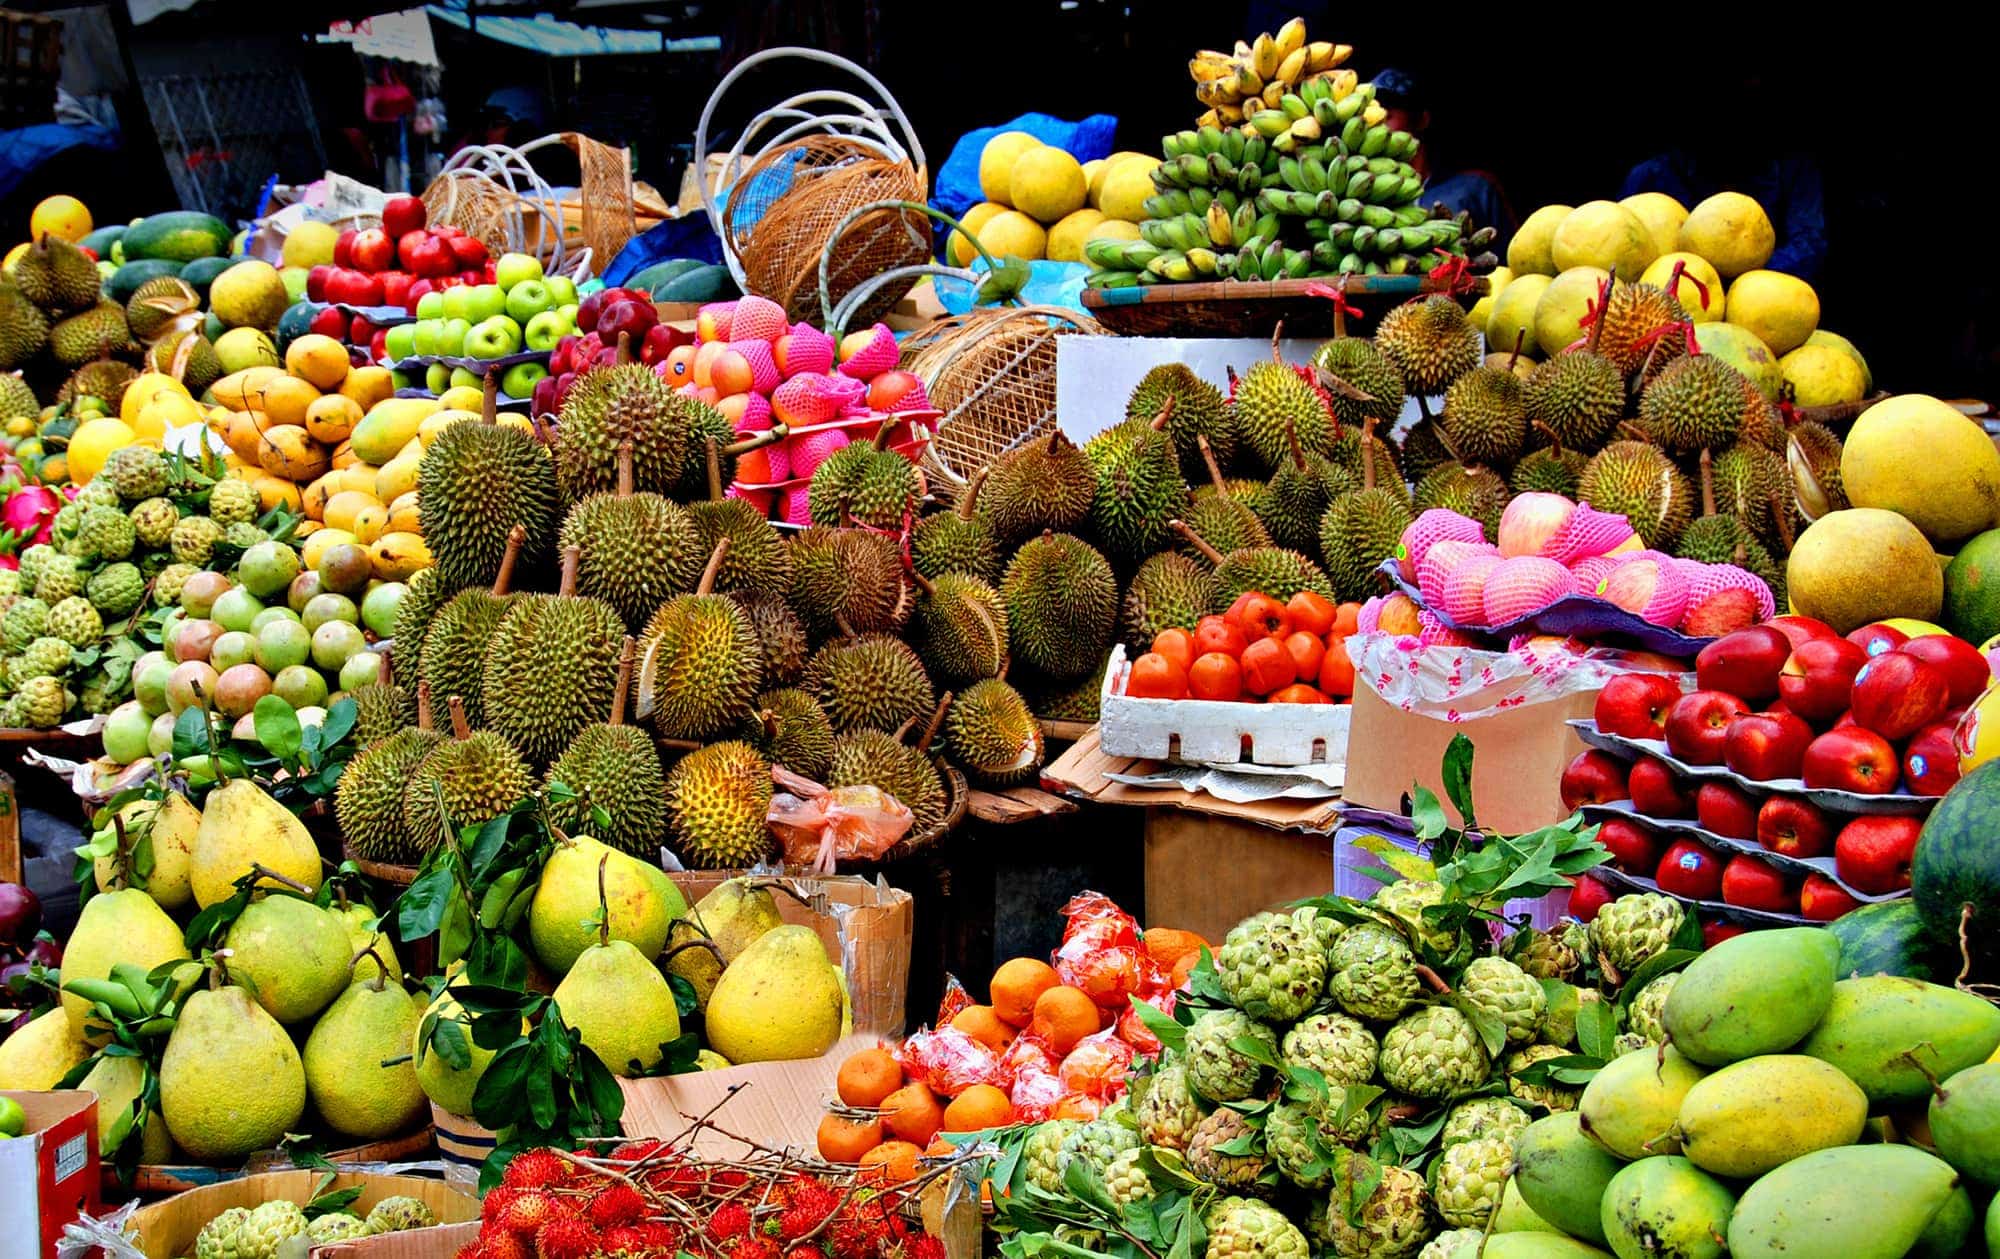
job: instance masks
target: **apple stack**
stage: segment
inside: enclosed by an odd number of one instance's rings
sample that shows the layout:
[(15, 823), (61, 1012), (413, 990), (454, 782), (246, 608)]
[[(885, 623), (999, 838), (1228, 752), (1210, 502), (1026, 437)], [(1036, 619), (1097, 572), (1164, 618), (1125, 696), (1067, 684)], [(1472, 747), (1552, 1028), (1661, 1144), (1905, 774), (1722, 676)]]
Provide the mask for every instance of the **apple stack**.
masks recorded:
[[(532, 401), (536, 414), (554, 414), (559, 412), (577, 376), (597, 367), (616, 363), (620, 338), (624, 338), (628, 354), (658, 371), (671, 350), (695, 341), (693, 332), (660, 321), (654, 298), (641, 288), (601, 287), (583, 297), (552, 346), (547, 376), (536, 383)], [(541, 348), (539, 335), (529, 339), (532, 348)]]
[(1988, 661), (1975, 647), (1943, 632), (1913, 637), (1892, 624), (1870, 624), (1843, 637), (1813, 618), (1790, 615), (1731, 632), (1708, 644), (1696, 658), (1695, 690), (1686, 694), (1670, 674), (1630, 673), (1613, 679), (1600, 693), (1586, 741), (1594, 746), (1571, 762), (1561, 781), (1565, 801), (1602, 825), (1598, 838), (1614, 857), (1616, 881), (1667, 893), (1744, 925), (1833, 920), (1867, 902), (1905, 896), (1923, 818), (1960, 777), (1953, 733), (1959, 718), (1992, 680)]
[(345, 306), (346, 327), (338, 332), (318, 321), (333, 318), (324, 311), (317, 313), (311, 329), (368, 350), (372, 361), (383, 361), (385, 326), (360, 312), (371, 308), (394, 307), (417, 316), (423, 296), (496, 281), (496, 269), (485, 242), (451, 225), (426, 226), (427, 210), (421, 198), (400, 195), (384, 202), (381, 228), (342, 231), (335, 240), (332, 262), (311, 267), (306, 275), (306, 300)]
[(417, 321), (386, 330), (381, 351), (398, 376), (398, 389), (420, 387), (437, 396), (455, 386), (480, 387), (487, 370), (500, 370), (500, 393), (510, 401), (528, 401), (537, 383), (549, 374), (546, 359), (562, 338), (574, 331), (582, 300), (575, 282), (562, 275), (546, 275), (539, 259), (523, 253), (508, 253), (490, 265), (486, 282), (449, 285), (425, 293), (415, 301)]

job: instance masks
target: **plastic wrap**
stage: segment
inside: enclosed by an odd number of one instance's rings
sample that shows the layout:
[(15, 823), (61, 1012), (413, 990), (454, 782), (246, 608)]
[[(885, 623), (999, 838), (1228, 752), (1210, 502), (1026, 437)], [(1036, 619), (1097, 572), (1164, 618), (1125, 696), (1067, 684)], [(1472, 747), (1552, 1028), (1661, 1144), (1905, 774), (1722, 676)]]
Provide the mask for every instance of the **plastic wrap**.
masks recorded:
[(773, 794), (766, 818), (778, 838), (787, 866), (804, 867), (813, 873), (832, 874), (840, 861), (874, 861), (900, 841), (912, 826), (914, 818), (907, 806), (873, 785), (856, 785), (800, 796), (789, 790)]
[(953, 1097), (976, 1083), (1005, 1087), (1008, 1073), (993, 1050), (958, 1029), (946, 1027), (916, 1033), (905, 1040), (897, 1055), (907, 1077), (923, 1083), (935, 1093)]
[(1373, 631), (1350, 636), (1347, 646), (1358, 678), (1385, 701), (1402, 709), (1450, 722), (1463, 722), (1600, 689), (1613, 677), (1645, 662), (1633, 652), (1604, 646), (1578, 650), (1546, 640), (1528, 640), (1502, 652), (1461, 646), (1423, 645), (1417, 638)]

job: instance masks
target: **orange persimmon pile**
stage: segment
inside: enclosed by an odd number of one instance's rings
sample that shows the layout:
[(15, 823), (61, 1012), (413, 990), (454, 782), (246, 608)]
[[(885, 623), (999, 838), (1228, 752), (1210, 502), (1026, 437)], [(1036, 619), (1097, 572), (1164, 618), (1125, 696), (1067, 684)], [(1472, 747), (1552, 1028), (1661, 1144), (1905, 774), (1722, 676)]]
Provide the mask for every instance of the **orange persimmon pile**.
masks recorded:
[(1283, 603), (1258, 590), (1242, 594), (1225, 613), (1203, 617), (1192, 631), (1175, 627), (1162, 632), (1132, 664), (1125, 692), (1128, 698), (1318, 704), (1337, 703), (1352, 696), (1355, 675), (1346, 647), (1346, 637), (1355, 631), (1360, 604), (1335, 604), (1312, 591), (1302, 591)]

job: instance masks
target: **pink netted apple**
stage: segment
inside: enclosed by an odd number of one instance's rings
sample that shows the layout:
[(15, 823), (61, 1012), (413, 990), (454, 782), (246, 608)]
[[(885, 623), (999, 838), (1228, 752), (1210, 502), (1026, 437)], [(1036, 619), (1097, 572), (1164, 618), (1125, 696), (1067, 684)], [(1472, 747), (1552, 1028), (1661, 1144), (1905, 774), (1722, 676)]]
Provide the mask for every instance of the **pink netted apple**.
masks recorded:
[(1577, 504), (1557, 493), (1530, 492), (1516, 496), (1503, 511), (1497, 530), (1497, 540), (1501, 554), (1507, 557), (1545, 555), (1551, 538), (1563, 529), (1577, 509)]

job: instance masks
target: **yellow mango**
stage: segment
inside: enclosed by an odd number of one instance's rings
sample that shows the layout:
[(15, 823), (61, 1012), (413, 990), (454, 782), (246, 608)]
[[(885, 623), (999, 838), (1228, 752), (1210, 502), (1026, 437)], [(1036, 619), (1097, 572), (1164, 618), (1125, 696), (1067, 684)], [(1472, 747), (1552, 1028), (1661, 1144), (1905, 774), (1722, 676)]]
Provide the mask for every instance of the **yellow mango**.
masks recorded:
[(394, 384), (388, 369), (377, 365), (351, 368), (337, 390), (340, 394), (355, 401), (364, 413), (377, 403), (391, 397), (394, 392)]
[(376, 578), (385, 581), (405, 581), (416, 572), (431, 565), (432, 558), (421, 536), (405, 532), (384, 533), (369, 548)]
[(402, 532), (421, 533), (419, 496), (414, 490), (397, 497), (388, 507), (389, 516), (385, 532)]
[(470, 420), (477, 422), (481, 415), (475, 410), (447, 409), (438, 411), (425, 419), (418, 427), (417, 438), (426, 449), (444, 429), (453, 424)]
[(316, 528), (311, 537), (301, 548), (301, 561), (304, 568), (316, 570), (323, 554), (333, 546), (355, 542), (354, 536), (346, 531), (316, 524)]
[(302, 425), (278, 424), (264, 431), (258, 453), (259, 464), (267, 471), (297, 483), (308, 483), (329, 470), (329, 456), (326, 447), (314, 441)]
[(286, 374), (280, 374), (267, 380), (258, 396), (263, 410), (278, 424), (303, 426), (309, 406), (322, 395), (309, 382)]
[(363, 408), (351, 398), (336, 393), (323, 395), (308, 406), (305, 418), (305, 428), (314, 439), (330, 447), (347, 440), (355, 425), (359, 423), (364, 413)]
[(398, 455), (416, 434), (421, 421), (441, 408), (435, 400), (390, 398), (376, 404), (355, 427), (350, 438), (354, 452), (362, 461), (380, 466), (385, 465)]
[(328, 498), (322, 520), (331, 527), (355, 532), (354, 523), (356, 516), (364, 509), (370, 507), (381, 508), (382, 504), (372, 493), (343, 488)]
[(257, 365), (222, 377), (211, 386), (209, 392), (220, 405), (234, 412), (246, 411), (258, 405), (257, 399), (268, 380), (286, 376), (282, 369), (268, 365)]
[(293, 513), (300, 511), (302, 506), (302, 496), (298, 485), (277, 475), (252, 476), (251, 483), (258, 491), (261, 511), (269, 511), (280, 506)]
[(375, 494), (378, 501), (386, 503), (415, 488), (422, 457), (421, 447), (413, 441), (409, 448), (381, 466), (376, 477)]
[(228, 446), (237, 456), (253, 466), (261, 467), (259, 455), (263, 433), (263, 425), (258, 422), (264, 417), (261, 412), (243, 411), (233, 416), (223, 437)]

